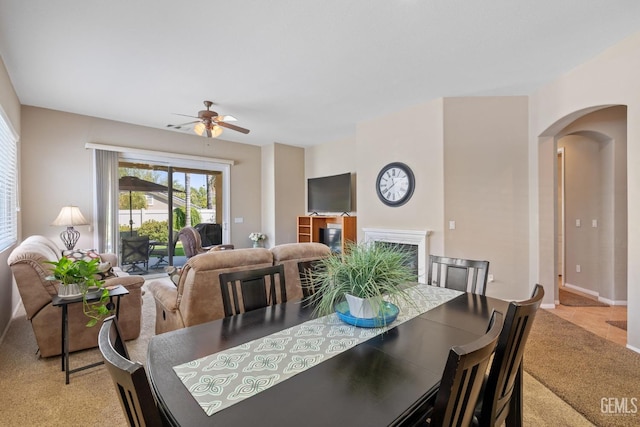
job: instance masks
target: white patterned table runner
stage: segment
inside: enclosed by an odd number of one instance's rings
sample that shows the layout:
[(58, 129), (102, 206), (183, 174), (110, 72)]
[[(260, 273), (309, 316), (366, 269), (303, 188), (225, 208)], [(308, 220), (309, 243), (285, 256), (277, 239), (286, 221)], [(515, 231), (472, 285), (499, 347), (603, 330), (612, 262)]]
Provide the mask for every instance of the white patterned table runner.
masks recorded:
[(210, 415), (258, 393), (392, 328), (436, 307), (463, 293), (455, 290), (424, 285), (418, 285), (408, 290), (415, 304), (405, 303), (399, 305), (400, 312), (397, 319), (391, 324), (380, 328), (362, 328), (349, 325), (343, 322), (334, 314), (311, 320), (256, 340), (186, 363), (173, 367), (175, 372), (205, 412)]

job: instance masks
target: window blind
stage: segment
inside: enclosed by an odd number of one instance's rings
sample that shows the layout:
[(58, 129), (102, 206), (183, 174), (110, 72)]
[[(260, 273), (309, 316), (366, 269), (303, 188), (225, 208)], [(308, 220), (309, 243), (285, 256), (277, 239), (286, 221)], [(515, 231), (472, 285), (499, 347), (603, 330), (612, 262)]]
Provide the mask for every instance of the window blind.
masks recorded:
[(17, 242), (17, 140), (3, 114), (0, 114), (0, 152), (4, 154), (0, 158), (0, 251), (4, 250)]

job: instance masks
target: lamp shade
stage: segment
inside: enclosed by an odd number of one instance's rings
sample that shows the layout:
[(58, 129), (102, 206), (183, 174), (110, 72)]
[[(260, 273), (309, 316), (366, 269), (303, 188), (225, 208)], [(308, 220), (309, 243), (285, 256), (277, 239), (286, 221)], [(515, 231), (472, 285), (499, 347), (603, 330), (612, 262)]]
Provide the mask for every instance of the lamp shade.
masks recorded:
[(211, 138), (215, 138), (222, 134), (223, 130), (222, 127), (216, 124), (206, 123), (200, 122), (194, 126), (194, 132), (201, 136), (206, 133), (208, 127), (211, 131)]
[(89, 225), (89, 223), (82, 214), (77, 206), (64, 206), (57, 217), (51, 225), (56, 226), (61, 226), (72, 227), (78, 225)]

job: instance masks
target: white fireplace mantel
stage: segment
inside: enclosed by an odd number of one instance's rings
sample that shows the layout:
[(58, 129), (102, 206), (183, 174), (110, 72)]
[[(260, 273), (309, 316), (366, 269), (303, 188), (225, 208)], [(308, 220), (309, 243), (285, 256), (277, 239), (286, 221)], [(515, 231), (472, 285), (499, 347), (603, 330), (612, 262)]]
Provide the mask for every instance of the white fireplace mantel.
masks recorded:
[(392, 229), (370, 228), (363, 228), (365, 242), (377, 242), (375, 241), (394, 243), (398, 243), (418, 246), (418, 280), (422, 283), (426, 283), (426, 269), (428, 261), (428, 237), (432, 232), (429, 230), (406, 230)]

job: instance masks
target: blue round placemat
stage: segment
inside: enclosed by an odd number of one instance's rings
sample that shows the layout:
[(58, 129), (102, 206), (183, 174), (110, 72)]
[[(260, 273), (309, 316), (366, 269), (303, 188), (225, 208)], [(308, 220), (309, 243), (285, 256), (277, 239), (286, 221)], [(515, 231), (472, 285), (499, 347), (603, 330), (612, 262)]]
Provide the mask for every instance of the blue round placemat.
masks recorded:
[(335, 307), (336, 313), (341, 320), (348, 324), (359, 327), (369, 328), (382, 327), (388, 325), (394, 321), (395, 321), (399, 313), (399, 308), (395, 305), (388, 302), (384, 302), (382, 312), (378, 317), (372, 318), (359, 318), (352, 316), (349, 310), (348, 302), (344, 301), (339, 303)]

